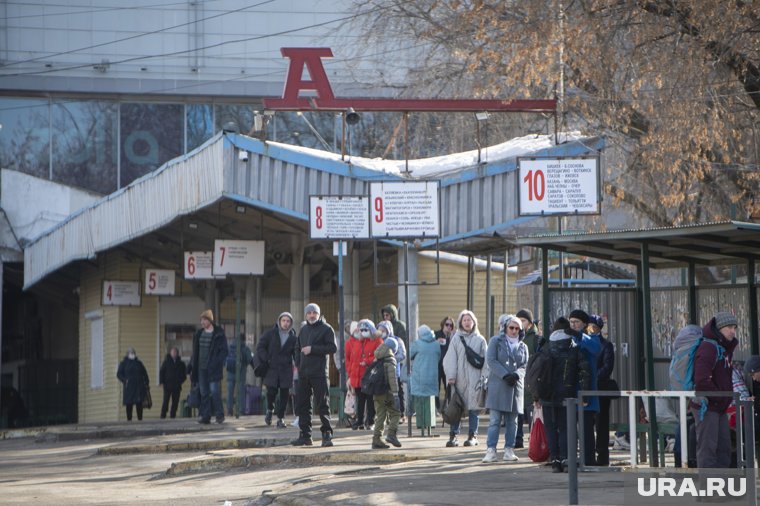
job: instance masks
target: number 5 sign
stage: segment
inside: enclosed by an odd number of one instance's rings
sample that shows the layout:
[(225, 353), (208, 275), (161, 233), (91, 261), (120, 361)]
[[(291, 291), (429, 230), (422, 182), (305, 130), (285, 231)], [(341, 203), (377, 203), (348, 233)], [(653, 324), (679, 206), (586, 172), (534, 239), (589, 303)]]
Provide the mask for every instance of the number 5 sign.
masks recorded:
[(171, 270), (145, 269), (145, 295), (174, 295), (175, 291), (175, 272)]
[(600, 196), (599, 157), (587, 157), (583, 158), (518, 158), (519, 216), (590, 214), (600, 214)]

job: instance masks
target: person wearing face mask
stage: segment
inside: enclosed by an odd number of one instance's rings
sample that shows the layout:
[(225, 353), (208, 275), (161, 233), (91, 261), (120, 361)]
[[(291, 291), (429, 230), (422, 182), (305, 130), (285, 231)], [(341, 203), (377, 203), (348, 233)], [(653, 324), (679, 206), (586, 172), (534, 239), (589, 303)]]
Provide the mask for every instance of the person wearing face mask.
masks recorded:
[(332, 438), (333, 434), (330, 418), (328, 374), (329, 370), (328, 357), (337, 351), (337, 342), (334, 330), (321, 318), (321, 311), (318, 305), (310, 302), (305, 308), (306, 323), (302, 328), (298, 337), (296, 347), (296, 364), (298, 368), (299, 378), (296, 393), (296, 413), (299, 420), (300, 436), (290, 443), (295, 446), (313, 446), (312, 435), (312, 395), (321, 421), (322, 447), (329, 447), (333, 446)]
[[(358, 322), (357, 331), (349, 340), (346, 347), (346, 367), (348, 375), (348, 387), (356, 394), (357, 404), (356, 419), (352, 425), (352, 430), (363, 429), (374, 430), (375, 411), (374, 402), (372, 396), (365, 393), (361, 390), (361, 381), (369, 365), (375, 360), (374, 351), (384, 342), (376, 336), (377, 329), (372, 321), (368, 319), (363, 319)], [(366, 410), (366, 421), (365, 418), (365, 408)]]
[(123, 404), (126, 408), (126, 414), (128, 422), (132, 420), (133, 406), (136, 406), (137, 420), (142, 420), (143, 412), (143, 407), (142, 403), (146, 396), (147, 389), (149, 388), (149, 379), (147, 371), (142, 362), (138, 359), (134, 348), (130, 347), (118, 368), (117, 373), (117, 378), (123, 385)]
[(271, 425), (273, 413), (277, 416), (276, 428), (286, 428), (284, 421), (284, 416), (289, 394), (289, 390), (293, 382), (293, 365), (297, 340), (296, 332), (293, 328), (293, 316), (288, 312), (283, 312), (278, 317), (277, 323), (263, 334), (256, 349), (256, 354), (269, 365), (262, 382), (266, 386), (267, 394), (267, 411), (265, 415), (265, 424)]
[(505, 423), (505, 440), (503, 462), (515, 462), (519, 459), (514, 453), (518, 416), (523, 411), (524, 381), (529, 354), (527, 345), (521, 340), (522, 322), (518, 317), (511, 315), (502, 315), (499, 319), (500, 333), (492, 337), (489, 342), (486, 355), (489, 371), (488, 388), (485, 408), (489, 409), (490, 416), (487, 440), (487, 451), (482, 462), (488, 463), (497, 461), (497, 446), (502, 419)]
[(395, 340), (397, 343), (393, 353), (396, 360), (396, 372), (399, 389), (400, 408), (401, 416), (399, 423), (402, 424), (406, 423), (406, 418), (404, 415), (405, 397), (403, 385), (401, 378), (403, 367), (402, 363), (406, 358), (406, 348), (403, 340), (394, 334), (394, 324), (389, 320), (384, 320), (377, 325), (377, 333), (380, 339), (384, 342), (389, 339)]
[[(450, 345), (444, 360), (444, 367), (448, 383), (455, 386), (463, 399), (468, 413), (469, 423), (469, 435), (463, 446), (475, 446), (479, 443), (477, 438), (478, 424), (478, 416), (483, 407), (480, 403), (477, 387), (482, 381), (481, 377), (488, 374), (487, 364), (481, 370), (473, 366), (467, 359), (465, 345), (481, 357), (485, 358), (487, 346), (485, 338), (479, 332), (476, 318), (473, 312), (468, 310), (463, 310), (457, 320), (457, 329), (451, 340)], [(451, 425), (450, 438), (445, 447), (458, 447), (458, 436), (460, 429), (460, 422)]]

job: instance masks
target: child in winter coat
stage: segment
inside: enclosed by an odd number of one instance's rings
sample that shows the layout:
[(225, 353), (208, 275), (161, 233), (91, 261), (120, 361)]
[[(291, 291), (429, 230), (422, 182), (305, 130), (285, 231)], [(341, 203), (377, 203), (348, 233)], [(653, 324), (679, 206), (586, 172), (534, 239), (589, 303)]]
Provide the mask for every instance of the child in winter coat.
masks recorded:
[(385, 341), (390, 338), (395, 341), (397, 345), (394, 349), (394, 355), (396, 362), (396, 375), (399, 385), (399, 392), (401, 416), (401, 424), (405, 423), (404, 409), (405, 403), (405, 399), (402, 378), (402, 363), (406, 358), (406, 348), (403, 340), (394, 334), (394, 328), (391, 321), (386, 320), (378, 323), (377, 330), (382, 340)]
[(390, 447), (381, 440), (386, 419), (388, 420), (388, 434), (385, 441), (398, 448), (402, 446), (397, 437), (398, 426), (401, 414), (400, 409), (399, 386), (396, 374), (396, 360), (394, 354), (398, 347), (396, 339), (389, 338), (374, 351), (376, 361), (383, 361), (383, 372), (390, 388), (387, 393), (373, 396), (376, 415), (372, 445), (372, 449), (386, 449)]

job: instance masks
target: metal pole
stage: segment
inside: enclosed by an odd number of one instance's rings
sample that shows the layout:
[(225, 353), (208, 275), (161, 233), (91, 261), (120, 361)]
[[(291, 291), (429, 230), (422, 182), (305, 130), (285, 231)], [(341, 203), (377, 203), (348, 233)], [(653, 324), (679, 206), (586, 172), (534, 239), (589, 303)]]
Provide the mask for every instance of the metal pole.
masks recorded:
[(755, 485), (756, 481), (755, 444), (754, 411), (754, 401), (747, 400), (739, 402), (743, 409), (743, 420), (745, 444), (745, 450), (746, 468), (752, 471), (745, 471), (745, 475), (750, 485), (748, 485), (748, 494), (747, 503), (753, 506), (757, 504), (757, 488)]
[(493, 308), (491, 302), (491, 279), (492, 259), (492, 255), (488, 253), (487, 258), (486, 287), (486, 328), (488, 332), (489, 337), (493, 335), (493, 323), (494, 319)]
[(234, 283), (236, 309), (235, 332), (233, 343), (237, 343), (236, 358), (235, 387), (237, 391), (237, 399), (235, 405), (235, 417), (239, 418), (242, 410), (244, 390), (243, 388), (243, 370), (241, 356), (242, 358), (242, 348), (245, 342), (240, 340), (241, 318), (241, 313), (240, 292), (238, 287), (238, 283)]
[[(652, 320), (651, 299), (648, 243), (644, 242), (641, 245), (642, 304), (645, 348), (646, 368), (646, 385), (648, 390), (655, 390), (654, 361), (653, 339), (651, 322)], [(651, 457), (651, 467), (659, 467), (659, 455), (657, 451), (657, 425), (655, 399), (652, 397), (648, 397), (649, 409), (649, 442)]]
[[(408, 260), (408, 241), (404, 240), (404, 294), (405, 316), (407, 319), (407, 324), (409, 324), (409, 283)], [(406, 397), (405, 414), (407, 419), (408, 431), (408, 437), (412, 438), (412, 425), (411, 421), (412, 405), (411, 390), (409, 389)], [(407, 334), (407, 351), (406, 366), (407, 378), (411, 378), (411, 360), (409, 357), (411, 338)]]
[(508, 302), (507, 300), (508, 292), (508, 275), (509, 259), (508, 260), (509, 251), (507, 248), (504, 255), (504, 263), (502, 295), (502, 307), (501, 312), (506, 314)]
[[(629, 419), (629, 436), (630, 458), (631, 460), (630, 465), (634, 468), (638, 466), (638, 451), (636, 439), (637, 439), (637, 429), (636, 396), (632, 394), (628, 396)], [(688, 446), (688, 435), (685, 441)], [(682, 440), (683, 445), (684, 440)]]
[(695, 262), (689, 262), (687, 271), (688, 273), (688, 297), (689, 319), (689, 323), (696, 324), (699, 322), (698, 316), (697, 294), (696, 283), (696, 279)]
[[(544, 329), (551, 329), (551, 322), (549, 321), (550, 307), (548, 273), (548, 248), (542, 246), (541, 251), (542, 253), (541, 264), (542, 284), (541, 288), (542, 296), (542, 314), (541, 318), (544, 323), (543, 325)], [(548, 336), (548, 330), (545, 330), (543, 335)]]
[(579, 504), (578, 498), (577, 453), (577, 445), (576, 418), (578, 402), (576, 398), (567, 398), (565, 401), (567, 413), (567, 454), (569, 498), (568, 504), (573, 505)]
[[(339, 310), (339, 345), (340, 369), (339, 373), (340, 381), (340, 388), (341, 392), (345, 392), (347, 388), (346, 383), (345, 355), (344, 350), (345, 331), (344, 308), (344, 293), (343, 270), (343, 247), (344, 241), (338, 240), (338, 288)], [(343, 402), (339, 402), (339, 418), (341, 421), (344, 417), (343, 408)]]
[(749, 332), (751, 351), (754, 356), (760, 353), (759, 331), (757, 323), (758, 321), (758, 307), (757, 284), (755, 283), (756, 269), (756, 262), (754, 258), (748, 259), (747, 268), (748, 290), (749, 328)]
[(679, 422), (680, 430), (681, 452), (681, 464), (683, 468), (688, 467), (688, 443), (687, 408), (687, 401), (685, 396), (681, 395), (679, 398)]
[[(578, 442), (577, 442), (579, 450), (579, 465), (582, 470), (585, 470), (585, 437), (584, 439), (585, 431), (585, 421), (583, 401), (583, 395), (579, 392), (577, 402), (577, 406), (580, 411), (577, 422), (578, 432)], [(568, 440), (568, 446), (570, 443), (568, 438)]]

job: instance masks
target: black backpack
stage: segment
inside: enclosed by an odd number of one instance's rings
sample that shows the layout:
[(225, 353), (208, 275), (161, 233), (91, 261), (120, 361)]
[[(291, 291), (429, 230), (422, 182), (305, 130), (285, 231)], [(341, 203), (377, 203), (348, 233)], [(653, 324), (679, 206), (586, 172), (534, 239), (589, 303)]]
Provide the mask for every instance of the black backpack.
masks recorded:
[(549, 400), (553, 397), (552, 378), (552, 359), (548, 350), (541, 350), (530, 356), (526, 369), (525, 383), (529, 391), (534, 399), (540, 399)]
[(375, 360), (366, 370), (361, 381), (361, 391), (367, 395), (381, 395), (385, 394), (390, 390), (390, 386), (385, 374), (384, 365), (385, 360)]

